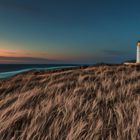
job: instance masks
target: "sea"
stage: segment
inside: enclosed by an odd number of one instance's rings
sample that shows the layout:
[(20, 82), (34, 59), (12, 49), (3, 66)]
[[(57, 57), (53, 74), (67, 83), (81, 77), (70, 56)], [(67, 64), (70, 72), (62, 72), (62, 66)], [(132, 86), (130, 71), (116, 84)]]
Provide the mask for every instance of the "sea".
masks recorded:
[(0, 64), (0, 79), (3, 79), (8, 78), (17, 74), (28, 71), (33, 70), (47, 70), (54, 69), (67, 68), (80, 66), (81, 65), (66, 64)]

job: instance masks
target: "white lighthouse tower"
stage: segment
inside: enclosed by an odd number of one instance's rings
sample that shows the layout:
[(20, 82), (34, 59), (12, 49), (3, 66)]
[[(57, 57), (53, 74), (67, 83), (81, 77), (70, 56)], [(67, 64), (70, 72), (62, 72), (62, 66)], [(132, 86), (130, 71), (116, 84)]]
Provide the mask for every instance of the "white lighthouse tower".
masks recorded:
[(137, 44), (137, 58), (136, 62), (139, 63), (140, 63), (140, 41), (138, 41)]

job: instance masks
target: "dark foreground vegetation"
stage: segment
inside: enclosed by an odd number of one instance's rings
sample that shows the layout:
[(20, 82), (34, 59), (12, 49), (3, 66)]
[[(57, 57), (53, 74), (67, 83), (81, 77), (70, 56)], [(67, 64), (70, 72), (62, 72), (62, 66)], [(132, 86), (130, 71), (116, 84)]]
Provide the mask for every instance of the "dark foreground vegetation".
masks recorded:
[(140, 66), (126, 66), (122, 65), (112, 66), (107, 66), (103, 65), (103, 66), (79, 68), (77, 69), (49, 72), (45, 71), (32, 71), (15, 76), (6, 80), (1, 80), (0, 83), (0, 140), (140, 140)]

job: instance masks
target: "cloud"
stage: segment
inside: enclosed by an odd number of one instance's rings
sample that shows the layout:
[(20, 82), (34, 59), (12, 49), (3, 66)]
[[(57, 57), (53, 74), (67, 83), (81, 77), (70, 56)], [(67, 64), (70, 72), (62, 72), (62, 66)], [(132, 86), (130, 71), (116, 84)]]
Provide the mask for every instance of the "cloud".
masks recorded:
[(101, 52), (105, 55), (114, 56), (116, 56), (125, 55), (123, 54), (127, 52), (125, 52), (121, 50), (122, 51), (118, 50), (113, 50), (109, 49), (111, 50), (104, 50)]
[(16, 63), (27, 64), (47, 64), (50, 63), (48, 64), (53, 63), (58, 63), (58, 61), (54, 60), (50, 60), (45, 58), (41, 58), (27, 57), (8, 57), (0, 56), (0, 63), (6, 63), (4, 62), (9, 63), (14, 63), (18, 64)]

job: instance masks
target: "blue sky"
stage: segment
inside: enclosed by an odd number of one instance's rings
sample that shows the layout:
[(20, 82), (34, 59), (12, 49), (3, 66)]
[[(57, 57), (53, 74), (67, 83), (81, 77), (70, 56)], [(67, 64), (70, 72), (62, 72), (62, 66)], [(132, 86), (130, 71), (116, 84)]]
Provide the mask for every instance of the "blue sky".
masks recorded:
[(24, 59), (24, 63), (28, 63), (28, 58), (30, 57), (36, 59), (43, 60), (46, 59), (46, 63), (50, 60), (54, 60), (59, 62), (70, 63), (92, 63), (103, 62), (118, 63), (127, 60), (135, 59), (136, 43), (140, 38), (140, 11), (139, 4), (140, 6), (140, 1), (133, 0), (118, 0), (116, 1), (110, 0), (64, 0), (6, 0), (0, 0), (0, 63), (22, 63)]

